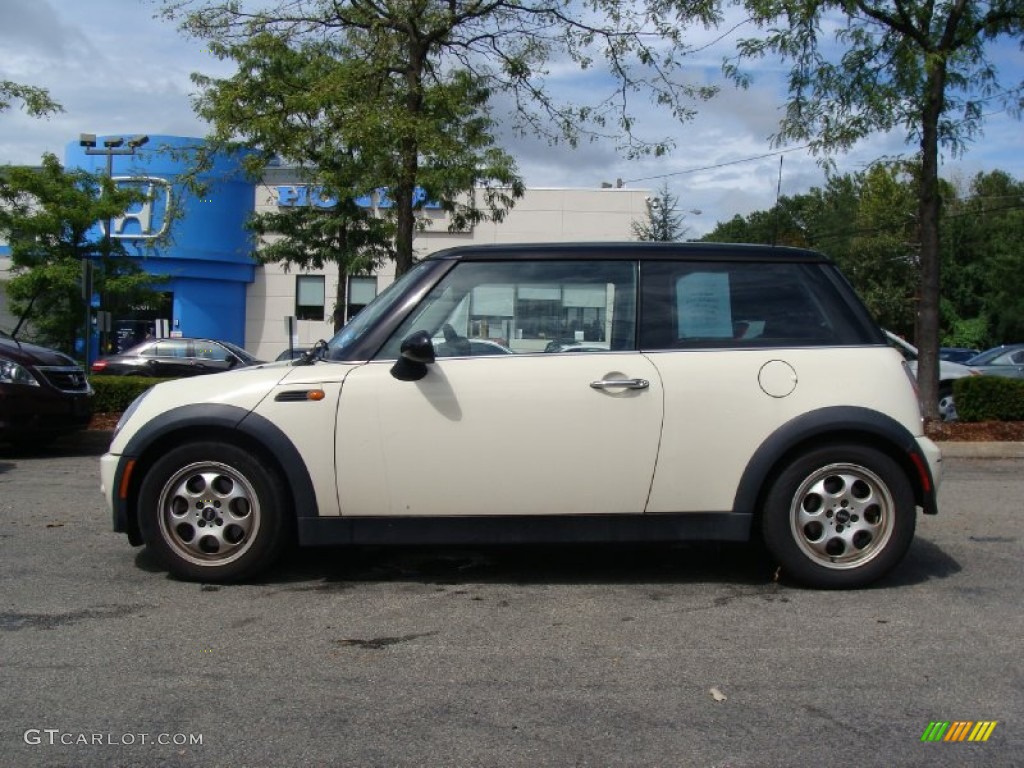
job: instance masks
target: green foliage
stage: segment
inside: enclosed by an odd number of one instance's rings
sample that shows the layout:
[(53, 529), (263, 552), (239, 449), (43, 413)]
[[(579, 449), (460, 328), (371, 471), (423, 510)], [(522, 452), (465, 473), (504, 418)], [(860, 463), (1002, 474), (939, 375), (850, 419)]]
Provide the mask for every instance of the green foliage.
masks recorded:
[(61, 105), (51, 99), (47, 90), (40, 88), (16, 83), (11, 81), (3, 80), (0, 84), (0, 112), (7, 111), (15, 100), (23, 103), (25, 111), (31, 116), (40, 117), (64, 111)]
[(988, 173), (979, 173), (962, 186), (947, 184), (944, 193), (944, 214), (941, 222), (942, 240), (942, 310), (944, 341), (951, 336), (959, 337), (968, 345), (982, 348), (1024, 338), (1024, 184), (1000, 170)]
[(954, 395), (958, 417), (967, 422), (992, 421), (1024, 421), (1024, 380), (995, 376), (983, 375), (963, 377), (954, 381)]
[(659, 190), (657, 195), (647, 201), (647, 222), (632, 222), (632, 231), (639, 241), (678, 242), (690, 229), (683, 224), (685, 217), (678, 209), (678, 197), (670, 193), (666, 182)]
[[(378, 30), (373, 36), (356, 27), (338, 40), (296, 40), (285, 32), (265, 30), (248, 38), (218, 45), (218, 53), (239, 63), (237, 74), (222, 80), (196, 75), (195, 80), (203, 90), (196, 110), (213, 125), (216, 147), (239, 138), (258, 151), (248, 160), (254, 167), (276, 157), (302, 169), (304, 180), (340, 200), (334, 208), (258, 215), (250, 227), (258, 236), (277, 231), (287, 238), (259, 258), (305, 267), (336, 261), (342, 273), (366, 271), (388, 256), (396, 258), (400, 272), (412, 264), (412, 242), (420, 203), (413, 202), (413, 191), (418, 186), (446, 209), (453, 229), (463, 229), (487, 218), (498, 220), (523, 189), (510, 157), (493, 147), (492, 124), (486, 113), (488, 93), (475, 78), (460, 70), (443, 77), (430, 71), (426, 61), (409, 62), (394, 58), (405, 50), (401, 31)], [(375, 212), (354, 202), (387, 186), (396, 204)], [(417, 5), (408, 9), (414, 21), (430, 10)]]
[[(682, 120), (693, 116), (692, 102), (712, 96), (716, 89), (680, 77), (680, 58), (687, 52), (682, 23), (694, 19), (708, 25), (718, 19), (718, 3), (708, 0), (685, 4), (596, 0), (585, 9), (569, 0), (419, 2), (410, 0), (376, 3), (312, 0), (275, 0), (260, 10), (231, 0), (191, 3), (163, 0), (163, 17), (177, 21), (186, 33), (209, 41), (210, 51), (237, 64), (237, 74), (226, 80), (194, 75), (202, 91), (196, 106), (222, 142), (237, 140), (310, 170), (313, 182), (326, 185), (335, 196), (355, 198), (386, 186), (395, 205), (383, 212), (393, 220), (396, 270), (400, 275), (414, 262), (413, 236), (426, 219), (418, 215), (413, 195), (417, 186), (446, 209), (451, 228), (458, 231), (485, 220), (500, 220), (524, 191), (512, 158), (495, 144), (496, 132), (531, 133), (575, 147), (582, 139), (612, 138), (630, 155), (664, 153), (672, 140), (638, 136), (629, 100), (641, 93)], [(573, 63), (588, 70), (602, 56), (611, 75), (607, 90), (596, 90), (591, 104), (573, 104), (555, 99), (547, 85), (549, 62)], [(510, 114), (498, 126), (491, 111), (499, 93)]]
[(980, 350), (993, 345), (989, 331), (987, 319), (983, 317), (965, 319), (953, 319), (950, 323), (948, 330), (945, 330), (941, 340), (942, 346), (972, 348)]
[(149, 286), (160, 278), (144, 272), (136, 261), (127, 257), (119, 241), (104, 239), (95, 223), (121, 215), (130, 204), (140, 199), (141, 192), (117, 188), (103, 175), (80, 170), (65, 170), (53, 154), (46, 154), (39, 168), (9, 167), (0, 168), (0, 233), (9, 240), (12, 278), (5, 284), (13, 311), (32, 323), (32, 337), (44, 344), (70, 353), (82, 328), (85, 306), (81, 288), (82, 259), (94, 261), (94, 290), (103, 296), (104, 308), (115, 311), (152, 300), (158, 294)]
[(159, 382), (172, 380), (147, 377), (101, 375), (90, 377), (90, 382), (95, 392), (93, 407), (95, 413), (122, 413), (139, 395)]
[(865, 172), (829, 178), (825, 188), (813, 188), (808, 194), (782, 198), (771, 211), (756, 211), (745, 218), (738, 217), (716, 228), (703, 239), (710, 241), (751, 242), (814, 248), (827, 254), (837, 262), (881, 325), (902, 336), (913, 337), (914, 326), (916, 278), (916, 252), (913, 241), (913, 189), (903, 165), (877, 165)]
[[(862, 173), (830, 177), (823, 188), (812, 188), (808, 194), (782, 198), (772, 210), (755, 212), (720, 224), (702, 239), (710, 241), (773, 243), (811, 247), (826, 253), (838, 263), (881, 325), (906, 338), (916, 339), (915, 319), (919, 286), (913, 165), (877, 165)], [(966, 189), (958, 191), (952, 183), (942, 182), (947, 202), (940, 224), (943, 232), (940, 332), (942, 345), (984, 348), (1024, 338), (1024, 205), (1024, 185), (1000, 171), (977, 175)]]

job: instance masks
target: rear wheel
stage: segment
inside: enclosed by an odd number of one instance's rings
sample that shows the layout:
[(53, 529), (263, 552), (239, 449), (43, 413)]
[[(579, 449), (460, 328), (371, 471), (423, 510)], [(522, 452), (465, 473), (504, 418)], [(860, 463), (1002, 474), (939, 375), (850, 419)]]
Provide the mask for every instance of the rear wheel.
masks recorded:
[(291, 515), (290, 500), (282, 489), (286, 486), (275, 469), (255, 455), (228, 443), (196, 442), (175, 448), (159, 459), (146, 474), (140, 490), (139, 528), (148, 547), (178, 578), (199, 581), (233, 581), (249, 577), (267, 568), (276, 559), (285, 542)]
[(864, 586), (880, 578), (902, 560), (913, 537), (916, 521), (916, 510), (911, 485), (903, 470), (887, 455), (869, 447), (852, 444), (823, 447), (799, 456), (780, 474), (766, 497), (762, 527), (765, 544), (787, 574), (803, 584), (821, 588), (852, 588)]

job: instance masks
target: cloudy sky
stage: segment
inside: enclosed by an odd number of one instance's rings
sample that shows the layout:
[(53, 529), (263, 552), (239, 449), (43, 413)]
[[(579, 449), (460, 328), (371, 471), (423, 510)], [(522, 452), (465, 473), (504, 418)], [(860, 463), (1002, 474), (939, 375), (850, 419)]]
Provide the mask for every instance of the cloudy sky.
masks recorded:
[[(202, 42), (182, 37), (171, 24), (157, 18), (153, 0), (0, 0), (0, 79), (44, 87), (66, 111), (45, 121), (29, 118), (16, 108), (0, 116), (0, 163), (36, 163), (45, 151), (63, 157), (65, 146), (81, 133), (203, 136), (207, 127), (191, 112), (191, 72), (227, 76), (229, 67), (206, 53)], [(673, 136), (677, 146), (667, 158), (628, 161), (609, 143), (585, 144), (575, 151), (538, 141), (514, 140), (505, 145), (515, 158), (528, 187), (595, 187), (621, 179), (628, 187), (657, 190), (664, 182), (678, 199), (693, 234), (699, 235), (736, 215), (770, 207), (775, 197), (781, 160), (767, 139), (776, 128), (782, 101), (783, 68), (766, 63), (757, 65), (751, 89), (740, 92), (721, 79), (720, 63), (740, 33), (736, 33), (703, 50), (689, 62), (687, 74), (694, 82), (722, 85), (720, 96), (697, 106), (698, 117), (680, 125), (660, 110), (641, 105), (639, 125), (651, 137)], [(944, 157), (942, 172), (947, 178), (968, 178), (978, 171), (1001, 169), (1024, 181), (1024, 125), (1008, 116), (989, 115), (984, 134), (961, 158)], [(913, 152), (901, 134), (874, 137), (835, 159), (839, 172), (855, 172), (877, 158)], [(822, 170), (804, 150), (791, 150), (782, 155), (782, 193), (799, 194), (823, 182)], [(1015, 44), (997, 53), (1004, 85), (1022, 81), (1024, 58)], [(698, 48), (722, 33), (694, 31), (693, 44)], [(573, 87), (587, 87), (577, 75), (567, 75), (562, 87), (570, 94)]]

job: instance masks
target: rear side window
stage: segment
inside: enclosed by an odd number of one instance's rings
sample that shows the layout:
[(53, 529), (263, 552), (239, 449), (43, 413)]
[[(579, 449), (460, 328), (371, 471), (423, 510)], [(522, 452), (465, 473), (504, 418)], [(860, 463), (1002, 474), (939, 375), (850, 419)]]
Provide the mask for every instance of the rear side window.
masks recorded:
[(641, 349), (647, 349), (835, 345), (873, 342), (862, 321), (820, 265), (796, 263), (678, 261), (674, 262), (644, 262), (642, 266), (642, 288)]
[(167, 357), (184, 358), (189, 356), (188, 342), (180, 340), (159, 341), (152, 349), (145, 354), (150, 355), (154, 355), (158, 357)]

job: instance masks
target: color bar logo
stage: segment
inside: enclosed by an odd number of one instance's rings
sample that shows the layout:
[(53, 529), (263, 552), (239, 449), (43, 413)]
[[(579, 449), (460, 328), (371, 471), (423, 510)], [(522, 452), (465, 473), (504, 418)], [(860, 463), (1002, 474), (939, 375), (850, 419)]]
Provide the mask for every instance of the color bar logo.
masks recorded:
[(951, 742), (983, 742), (988, 741), (998, 721), (933, 721), (928, 724), (921, 737), (921, 742), (936, 742), (940, 741)]

